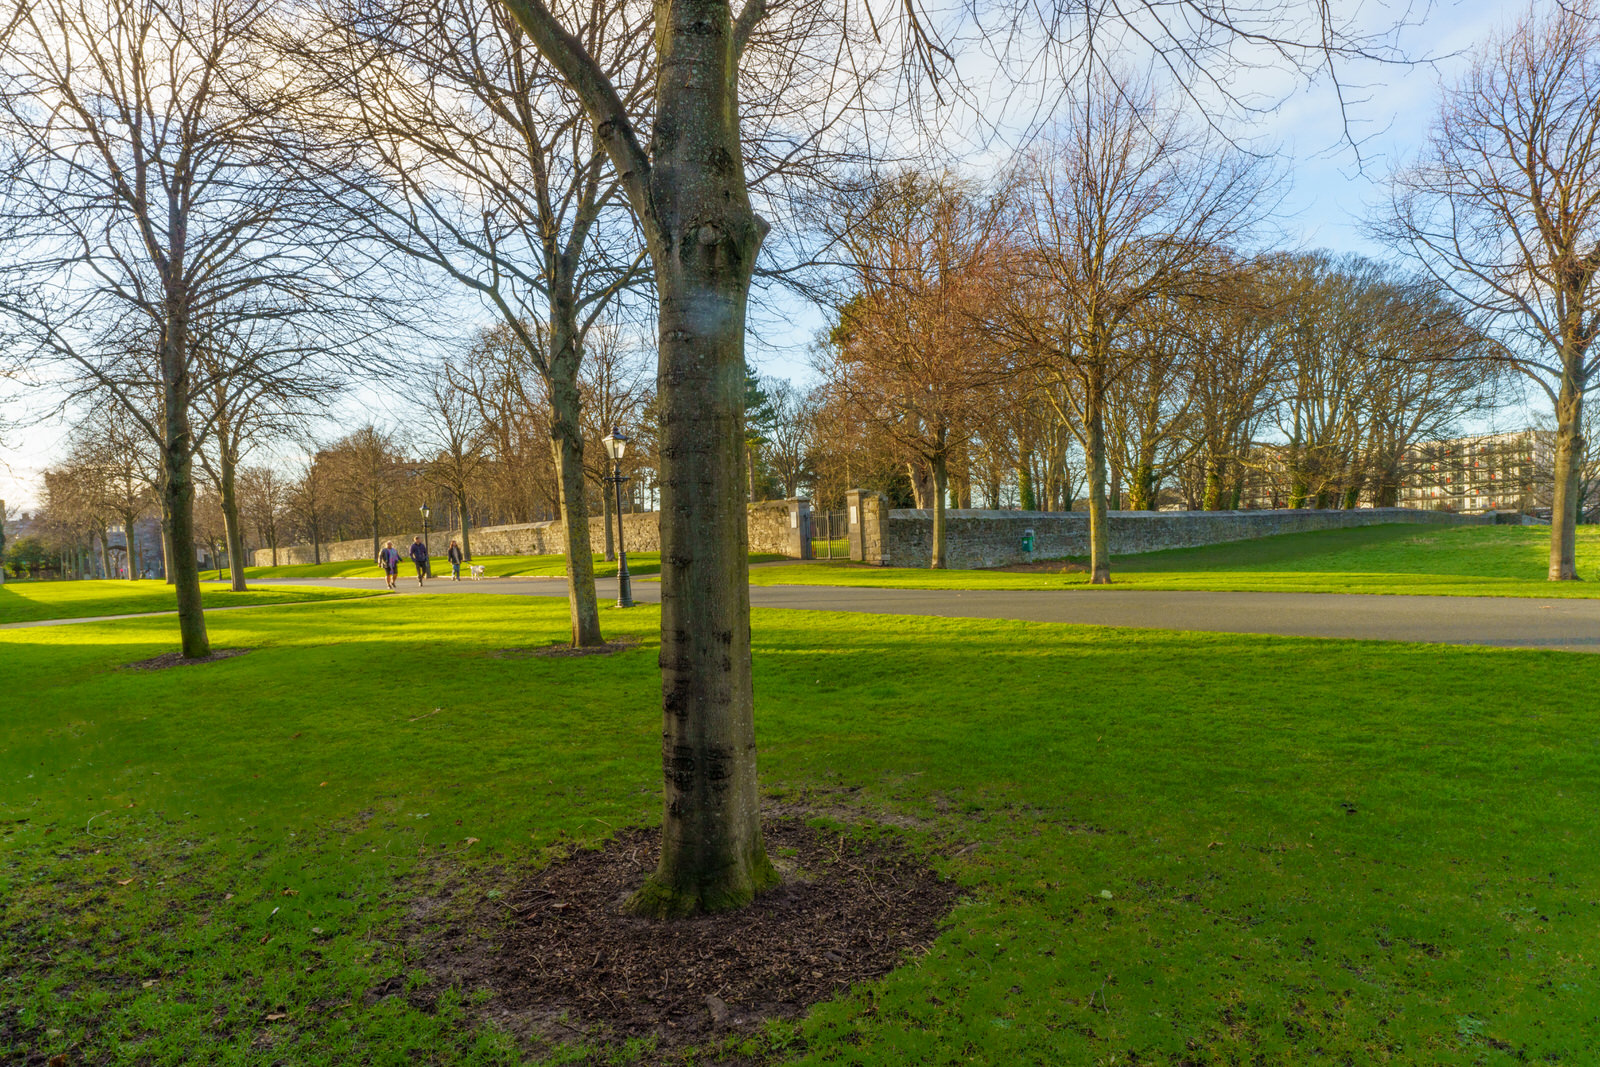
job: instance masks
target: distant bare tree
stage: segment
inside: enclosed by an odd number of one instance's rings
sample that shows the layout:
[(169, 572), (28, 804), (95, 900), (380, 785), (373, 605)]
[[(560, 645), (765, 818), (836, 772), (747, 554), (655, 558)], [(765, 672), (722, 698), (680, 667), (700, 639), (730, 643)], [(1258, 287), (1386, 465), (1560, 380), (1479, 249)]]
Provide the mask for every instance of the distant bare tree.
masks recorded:
[(461, 381), (446, 374), (439, 374), (431, 381), (426, 399), (424, 438), (420, 443), (424, 451), (424, 478), (449, 494), (455, 504), (461, 531), (461, 546), (465, 560), (471, 561), (469, 489), (484, 465), (486, 431), (481, 414), (470, 393)]
[[(161, 451), (160, 490), (184, 657), (201, 657), (209, 652), (193, 543), (193, 461), (208, 428), (196, 420), (195, 399), (213, 384), (198, 356), (196, 330), (226, 307), (257, 317), (283, 315), (330, 300), (357, 314), (356, 276), (346, 270), (349, 248), (329, 239), (327, 202), (295, 178), (295, 165), (327, 147), (304, 136), (291, 119), (290, 97), (302, 87), (277, 75), (256, 31), (274, 15), (270, 0), (40, 0), (19, 8), (0, 39), (0, 132), (19, 164), (0, 193), (0, 227), (11, 255), (0, 297), (15, 321), (25, 325), (31, 361), (52, 361), (85, 390), (99, 390), (101, 402), (120, 405)], [(133, 401), (132, 394), (158, 397), (155, 415)]]
[(1379, 229), (1395, 244), (1408, 252), (1437, 280), (1482, 315), (1486, 326), (1503, 342), (1502, 360), (1542, 388), (1555, 408), (1556, 432), (1549, 580), (1576, 580), (1575, 545), (1584, 403), (1600, 365), (1600, 191), (1600, 7), (1592, 0), (1569, 0), (1542, 12), (1531, 9), (1511, 30), (1481, 48), (1463, 79), (1446, 89), (1440, 114), (1420, 161), (1394, 176), (1391, 209)]
[(328, 463), (322, 457), (320, 447), (314, 439), (307, 438), (303, 443), (307, 454), (299, 469), (299, 474), (291, 483), (288, 490), (288, 502), (291, 514), (297, 522), (301, 535), (309, 539), (313, 548), (313, 563), (322, 563), (321, 546), (324, 534), (324, 524), (333, 505), (334, 488)]
[(946, 561), (944, 516), (952, 462), (963, 450), (993, 402), (995, 386), (1015, 373), (1010, 349), (983, 328), (985, 309), (1007, 257), (1006, 202), (1002, 194), (987, 192), (957, 178), (908, 173), (869, 182), (847, 196), (837, 210), (838, 241), (849, 253), (852, 294), (839, 305), (839, 323), (819, 367), (833, 391), (847, 401), (854, 416), (888, 435), (930, 472), (933, 521), (930, 566), (942, 569)]
[(383, 534), (382, 525), (386, 510), (399, 493), (403, 483), (399, 462), (402, 458), (399, 445), (393, 434), (368, 423), (330, 445), (324, 454), (330, 466), (332, 480), (341, 493), (357, 503), (371, 533), (373, 560), (379, 556)]
[(772, 465), (783, 486), (784, 495), (790, 498), (799, 496), (802, 481), (810, 476), (817, 420), (822, 401), (820, 388), (803, 390), (787, 380), (770, 381), (766, 388), (775, 417), (769, 437), (769, 454)]
[(1143, 308), (1163, 293), (1192, 282), (1207, 269), (1210, 251), (1249, 230), (1265, 209), (1263, 195), (1270, 178), (1259, 158), (1232, 151), (1203, 132), (1195, 132), (1150, 86), (1096, 72), (1051, 141), (1032, 156), (1026, 179), (1024, 283), (1011, 290), (1005, 322), (1010, 337), (1033, 354), (1042, 372), (1064, 387), (1046, 394), (1062, 404), (1060, 419), (1081, 436), (1087, 469), (1092, 583), (1109, 583), (1106, 415), (1110, 390), (1129, 365), (1129, 331)]
[(242, 468), (239, 473), (240, 511), (254, 526), (260, 542), (271, 551), (271, 566), (277, 567), (280, 531), (286, 515), (289, 498), (289, 484), (273, 466), (260, 465)]
[[(327, 1), (327, 18), (296, 48), (331, 88), (323, 120), (346, 126), (365, 144), (362, 171), (336, 175), (357, 198), (367, 234), (430, 266), (482, 298), (520, 348), (520, 359), (541, 378), (564, 522), (573, 645), (603, 644), (588, 541), (580, 367), (588, 335), (624, 293), (646, 274), (644, 246), (624, 201), (620, 180), (572, 92), (504, 6), (467, 0), (381, 6)], [(631, 0), (606, 0), (588, 8), (594, 21), (583, 43), (609, 83), (622, 87), (616, 102), (630, 115), (644, 111), (653, 86), (646, 56), (651, 25), (645, 9)]]

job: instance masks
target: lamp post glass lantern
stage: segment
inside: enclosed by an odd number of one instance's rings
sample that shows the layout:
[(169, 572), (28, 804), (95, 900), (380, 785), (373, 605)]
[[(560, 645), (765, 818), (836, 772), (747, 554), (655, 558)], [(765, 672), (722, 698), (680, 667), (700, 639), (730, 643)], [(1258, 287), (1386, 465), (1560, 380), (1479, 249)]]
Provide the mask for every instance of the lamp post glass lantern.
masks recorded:
[(602, 439), (608, 457), (614, 465), (614, 473), (609, 480), (614, 483), (616, 506), (618, 573), (618, 595), (617, 606), (625, 608), (635, 606), (631, 594), (631, 584), (623, 538), (622, 485), (627, 481), (622, 472), (622, 464), (630, 438), (614, 426), (611, 433)]

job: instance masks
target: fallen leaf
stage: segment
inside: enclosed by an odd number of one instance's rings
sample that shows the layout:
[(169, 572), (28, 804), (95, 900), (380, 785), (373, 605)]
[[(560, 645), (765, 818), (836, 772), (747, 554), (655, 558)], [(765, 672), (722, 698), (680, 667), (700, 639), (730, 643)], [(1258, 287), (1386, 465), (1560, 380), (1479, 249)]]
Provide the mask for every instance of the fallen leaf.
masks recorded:
[(465, 839), (465, 843), (468, 847), (473, 844), (478, 843), (479, 839), (475, 837), (468, 837)]
[(298, 732), (290, 736), (291, 740), (300, 738), (302, 736), (302, 732)]
[(224, 901), (233, 899), (234, 895), (233, 893), (228, 893), (224, 895)]
[(286, 887), (281, 891), (281, 895), (286, 896), (298, 896), (300, 891), (292, 889)]
[(150, 980), (145, 980), (142, 984), (142, 988), (149, 988), (156, 984), (154, 979)]
[(260, 939), (258, 943), (263, 945), (267, 943), (271, 936), (270, 934), (266, 934)]
[(269, 1022), (282, 1020), (288, 1017), (286, 1013), (269, 1013), (265, 1018)]
[(324, 782), (319, 783), (319, 788), (321, 787), (325, 787), (329, 784), (328, 783), (327, 781), (322, 781)]
[(121, 880), (116, 881), (119, 886), (127, 886), (134, 880), (131, 878), (127, 879)]
[(66, 1067), (69, 1061), (67, 1055), (63, 1053), (51, 1057), (48, 1062), (48, 1067)]
[(319, 927), (312, 927), (311, 932), (316, 935), (323, 935), (323, 930)]

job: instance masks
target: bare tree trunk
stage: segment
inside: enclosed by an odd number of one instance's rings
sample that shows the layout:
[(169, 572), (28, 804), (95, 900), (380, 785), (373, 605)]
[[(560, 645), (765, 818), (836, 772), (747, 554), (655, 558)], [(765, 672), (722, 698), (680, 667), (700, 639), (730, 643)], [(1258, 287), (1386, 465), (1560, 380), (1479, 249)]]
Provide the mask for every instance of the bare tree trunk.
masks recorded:
[(560, 379), (553, 373), (550, 385), (550, 407), (552, 442), (560, 493), (560, 506), (564, 532), (571, 638), (574, 647), (593, 647), (604, 643), (599, 619), (587, 501), (578, 391), (574, 380)]
[(236, 487), (237, 457), (226, 433), (221, 433), (220, 453), (219, 490), (221, 510), (223, 514), (230, 569), (231, 589), (236, 592), (248, 591), (245, 576), (244, 546)]
[(945, 529), (946, 493), (948, 485), (948, 459), (941, 449), (932, 459), (930, 463), (933, 475), (933, 513), (930, 569), (946, 569), (946, 546)]
[(139, 556), (137, 548), (136, 527), (137, 515), (132, 513), (124, 513), (122, 517), (125, 534), (127, 580), (132, 581), (138, 580), (139, 574)]
[(169, 535), (175, 548), (172, 570), (177, 603), (182, 655), (186, 658), (201, 658), (211, 653), (202, 603), (198, 562), (192, 547), (194, 540), (192, 463), (192, 431), (190, 426), (186, 346), (187, 325), (181, 312), (172, 307), (164, 324), (166, 336), (162, 346), (163, 412), (162, 471), (161, 490)]
[(1155, 480), (1153, 464), (1142, 459), (1130, 474), (1129, 491), (1129, 509), (1136, 511), (1148, 511), (1155, 510)]
[(381, 551), (380, 513), (380, 501), (375, 498), (371, 500), (372, 516), (371, 526), (373, 543), (372, 559), (377, 560)]
[(314, 563), (320, 564), (321, 560), (320, 549), (320, 524), (314, 517), (311, 523), (311, 533), (314, 559)]
[(1024, 511), (1030, 511), (1039, 510), (1032, 478), (1032, 457), (1029, 452), (1023, 451), (1020, 456), (1017, 470), (1019, 490), (1019, 508)]
[(750, 279), (767, 226), (751, 210), (743, 172), (735, 75), (738, 53), (727, 0), (679, 0), (658, 6), (657, 47), (660, 59), (649, 211), (655, 230), (650, 250), (660, 299), (658, 391), (661, 404), (662, 646), (664, 807), (660, 866), (630, 903), (634, 911), (661, 916), (741, 907), (778, 879), (765, 851), (759, 818), (749, 619), (744, 398), (744, 334)]
[(1551, 518), (1551, 539), (1548, 576), (1551, 581), (1578, 581), (1575, 559), (1576, 521), (1584, 442), (1581, 436), (1583, 393), (1571, 371), (1563, 375), (1556, 406), (1557, 422), (1554, 463), (1554, 481)]
[(1085, 449), (1089, 488), (1091, 584), (1109, 584), (1111, 580), (1108, 546), (1107, 469), (1103, 408), (1104, 394), (1098, 375), (1091, 375), (1086, 388), (1087, 419)]
[(103, 578), (108, 579), (112, 578), (112, 571), (109, 547), (109, 535), (106, 527), (102, 524), (96, 531), (100, 541), (100, 565)]
[(1208, 450), (1208, 454), (1204, 462), (1204, 488), (1202, 508), (1207, 511), (1216, 511), (1221, 509), (1223, 493), (1223, 474), (1220, 461), (1216, 458), (1215, 453)]

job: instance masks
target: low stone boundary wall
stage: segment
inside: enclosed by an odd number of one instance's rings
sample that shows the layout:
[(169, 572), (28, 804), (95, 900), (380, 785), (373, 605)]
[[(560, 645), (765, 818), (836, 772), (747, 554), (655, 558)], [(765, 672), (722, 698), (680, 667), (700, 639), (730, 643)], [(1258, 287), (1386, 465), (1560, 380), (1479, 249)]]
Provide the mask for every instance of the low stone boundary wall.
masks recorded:
[[(1343, 510), (1279, 510), (1208, 512), (1109, 512), (1109, 545), (1112, 556), (1248, 540), (1281, 534), (1395, 523), (1463, 525), (1493, 523), (1496, 517), (1399, 508), (1368, 508)], [(1088, 512), (1030, 512), (953, 509), (946, 511), (946, 560), (951, 569), (985, 568), (1089, 554)], [(883, 565), (927, 568), (931, 559), (932, 511), (925, 509), (887, 509), (875, 494), (852, 494), (850, 558)], [(1032, 552), (1024, 550), (1025, 537), (1032, 532)]]
[[(799, 558), (809, 554), (809, 502), (802, 500), (760, 502), (749, 506), (748, 521), (749, 552), (779, 554)], [(473, 555), (557, 555), (565, 553), (564, 524), (557, 520), (537, 523), (479, 527), (469, 531)], [(628, 552), (654, 552), (660, 549), (659, 512), (623, 514), (623, 541)], [(374, 559), (371, 537), (323, 543), (320, 556), (323, 562), (343, 562)], [(276, 559), (279, 565), (309, 564), (315, 561), (312, 545), (279, 546)], [(460, 530), (432, 531), (427, 539), (431, 555), (443, 556), (452, 539), (460, 540)], [(596, 516), (589, 519), (591, 550), (596, 553), (605, 551), (604, 517)], [(393, 540), (404, 556), (420, 529), (400, 534), (386, 534), (381, 540)], [(255, 566), (269, 566), (274, 561), (271, 549), (256, 549), (251, 555)]]

